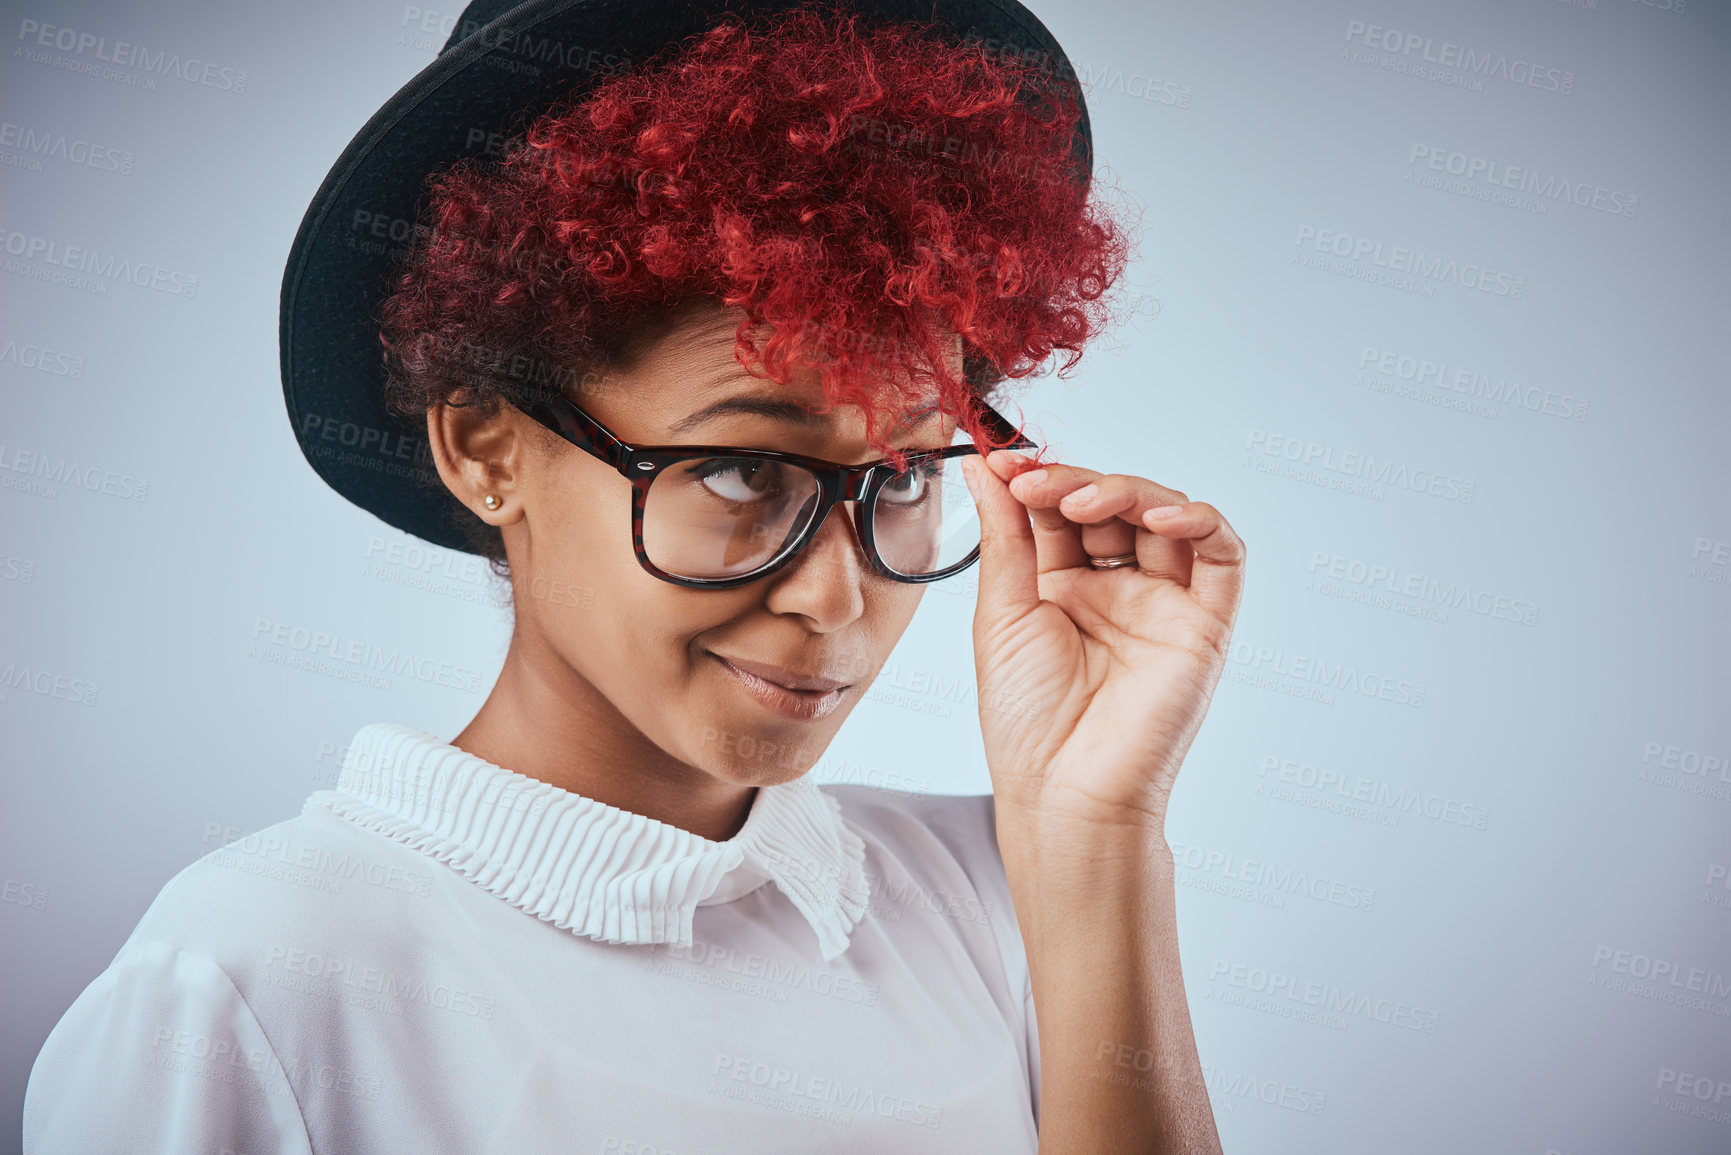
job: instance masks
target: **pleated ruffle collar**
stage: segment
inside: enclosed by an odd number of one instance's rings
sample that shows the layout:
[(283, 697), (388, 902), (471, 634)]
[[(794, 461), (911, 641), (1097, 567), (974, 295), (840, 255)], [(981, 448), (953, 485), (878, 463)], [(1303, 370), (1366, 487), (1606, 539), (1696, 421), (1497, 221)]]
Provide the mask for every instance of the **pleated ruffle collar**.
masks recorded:
[(841, 954), (869, 901), (863, 842), (843, 819), (838, 802), (807, 777), (758, 789), (746, 822), (735, 836), (721, 843), (502, 768), (407, 725), (379, 723), (362, 727), (350, 744), (336, 789), (316, 792), (306, 800), (446, 863), (491, 893), (553, 925), (605, 942), (691, 944), (695, 908), (732, 900), (772, 881), (813, 928), (824, 962)]

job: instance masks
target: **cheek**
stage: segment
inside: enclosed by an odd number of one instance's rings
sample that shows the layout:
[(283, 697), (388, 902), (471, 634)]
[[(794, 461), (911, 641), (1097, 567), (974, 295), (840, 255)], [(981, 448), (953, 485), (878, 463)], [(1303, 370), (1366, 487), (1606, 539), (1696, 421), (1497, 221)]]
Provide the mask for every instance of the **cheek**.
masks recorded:
[(576, 477), (537, 493), (521, 575), (517, 580), (519, 628), (536, 629), (556, 652), (626, 713), (634, 715), (658, 702), (678, 701), (690, 674), (689, 639), (738, 613), (740, 599), (723, 594), (683, 588), (654, 577), (642, 568), (633, 549), (630, 490), (604, 472), (600, 480), (584, 475), (589, 485), (581, 488)]
[(564, 632), (575, 627), (590, 628), (609, 614), (609, 606), (617, 601), (619, 554), (623, 549), (624, 560), (632, 563), (628, 531), (622, 534), (614, 521), (625, 522), (628, 514), (607, 500), (562, 499), (550, 501), (543, 494), (528, 518), (527, 532), (519, 535), (520, 550), (511, 558), (519, 618), (527, 612), (539, 618), (549, 632)]
[(616, 699), (622, 693), (653, 689), (680, 674), (689, 637), (716, 624), (726, 600), (666, 583), (643, 570), (632, 549), (628, 530), (594, 525), (591, 515), (574, 521), (555, 544), (537, 540), (527, 578), (518, 583), (519, 617), (533, 616), (535, 625), (571, 665)]

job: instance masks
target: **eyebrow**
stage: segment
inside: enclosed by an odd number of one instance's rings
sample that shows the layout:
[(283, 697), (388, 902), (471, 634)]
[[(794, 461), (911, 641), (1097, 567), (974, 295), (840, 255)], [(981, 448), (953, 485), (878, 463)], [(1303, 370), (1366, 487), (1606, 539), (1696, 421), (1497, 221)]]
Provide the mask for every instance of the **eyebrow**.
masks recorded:
[(682, 434), (717, 417), (732, 413), (751, 414), (811, 427), (826, 424), (823, 418), (805, 407), (790, 401), (759, 397), (731, 397), (715, 402), (681, 419), (670, 426), (671, 433)]
[[(827, 422), (823, 416), (802, 405), (787, 400), (765, 397), (742, 396), (723, 399), (704, 407), (672, 424), (669, 429), (672, 434), (683, 434), (717, 417), (734, 413), (762, 416), (811, 428), (824, 426)], [(931, 418), (939, 410), (935, 403), (909, 415), (896, 425), (897, 429), (911, 427)]]

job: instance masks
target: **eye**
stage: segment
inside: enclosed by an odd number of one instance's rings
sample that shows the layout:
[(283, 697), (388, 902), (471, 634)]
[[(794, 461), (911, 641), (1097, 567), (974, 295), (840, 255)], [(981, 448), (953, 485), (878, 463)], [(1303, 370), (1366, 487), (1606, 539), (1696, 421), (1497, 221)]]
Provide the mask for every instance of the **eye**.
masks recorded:
[(879, 500), (902, 505), (915, 504), (925, 499), (931, 482), (942, 469), (942, 462), (936, 459), (916, 464), (912, 469), (892, 476), (885, 484), (880, 492)]
[(720, 458), (704, 462), (693, 470), (703, 486), (718, 497), (726, 501), (740, 503), (753, 503), (781, 492), (779, 464), (773, 462), (739, 458)]

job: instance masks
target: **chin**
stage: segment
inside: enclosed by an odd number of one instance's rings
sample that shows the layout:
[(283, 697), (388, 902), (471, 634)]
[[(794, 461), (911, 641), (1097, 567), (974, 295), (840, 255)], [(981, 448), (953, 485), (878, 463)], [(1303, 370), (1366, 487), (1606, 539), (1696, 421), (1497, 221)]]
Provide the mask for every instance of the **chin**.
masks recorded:
[(797, 779), (816, 763), (831, 740), (839, 723), (818, 725), (806, 724), (763, 725), (759, 720), (734, 716), (721, 723), (703, 726), (697, 735), (698, 763), (714, 776), (741, 785), (760, 786), (780, 784)]

